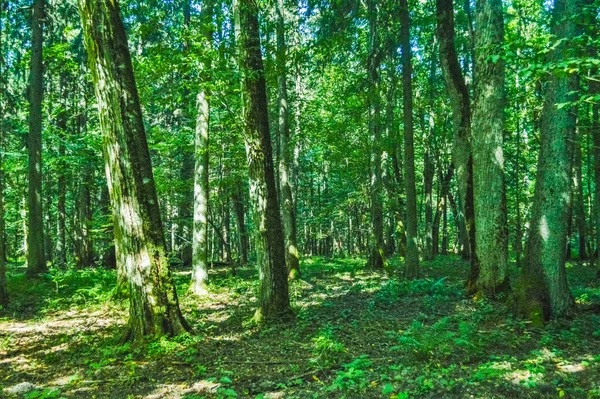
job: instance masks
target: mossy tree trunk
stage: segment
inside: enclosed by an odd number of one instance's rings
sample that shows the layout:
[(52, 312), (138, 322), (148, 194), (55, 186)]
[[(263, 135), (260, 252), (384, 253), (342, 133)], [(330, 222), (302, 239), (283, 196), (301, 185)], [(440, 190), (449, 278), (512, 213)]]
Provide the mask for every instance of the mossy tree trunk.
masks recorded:
[[(208, 271), (208, 243), (209, 189), (209, 166), (210, 98), (208, 85), (209, 81), (208, 74), (212, 65), (207, 59), (201, 73), (202, 79), (201, 86), (197, 96), (197, 110), (195, 134), (195, 145), (194, 202), (192, 240), (192, 276), (190, 290), (194, 295), (203, 295), (207, 293)], [(210, 48), (212, 41), (212, 3), (207, 1), (203, 3), (201, 19), (205, 45)]]
[(436, 0), (437, 34), (439, 44), (440, 60), (452, 111), (452, 117), (454, 133), (453, 162), (456, 175), (458, 190), (457, 207), (460, 253), (464, 259), (469, 259), (471, 266), (470, 281), (474, 280), (479, 273), (479, 266), (476, 255), (475, 226), (473, 188), (473, 170), (471, 146), (471, 107), (468, 89), (457, 57), (455, 45), (455, 26), (452, 0)]
[(417, 204), (414, 150), (413, 109), (412, 76), (412, 60), (410, 38), (410, 18), (408, 4), (408, 0), (400, 0), (400, 14), (401, 32), (400, 36), (402, 57), (403, 96), (404, 140), (404, 177), (406, 193), (406, 249), (405, 264), (406, 276), (409, 278), (417, 278), (419, 275), (419, 257), (417, 239)]
[(503, 137), (505, 96), (504, 91), (504, 61), (499, 57), (504, 39), (504, 26), (501, 0), (482, 0), (477, 3), (476, 14), (476, 25), (478, 30), (476, 35), (475, 74), (477, 78), (475, 86), (475, 107), (473, 113), (472, 147), (473, 165), (473, 185), (475, 220), (476, 255), (479, 262), (480, 272), (476, 279), (470, 281), (470, 285), (475, 291), (492, 296), (510, 289), (508, 277), (508, 232), (504, 169)]
[[(540, 148), (538, 159), (536, 181), (528, 239), (526, 243), (524, 261), (518, 295), (520, 310), (526, 317), (536, 320), (565, 316), (571, 313), (574, 302), (568, 287), (565, 264), (567, 237), (571, 205), (571, 183), (576, 115), (573, 107), (557, 105), (573, 102), (577, 97), (573, 94), (578, 86), (576, 74), (565, 74), (561, 71), (554, 71), (546, 84), (544, 91), (544, 103), (541, 121)], [(555, 36), (554, 40), (559, 40), (549, 54), (548, 61), (554, 63), (563, 61), (569, 57), (572, 38), (576, 35), (574, 16), (579, 12), (579, 0), (555, 0), (552, 18), (552, 32)]]
[(255, 207), (256, 247), (260, 280), (258, 308), (254, 318), (258, 322), (285, 316), (290, 312), (287, 271), (285, 260), (285, 246), (276, 187), (269, 122), (265, 75), (260, 44), (257, 3), (253, 0), (238, 0), (236, 10), (239, 20), (239, 44), (241, 52), (240, 65), (243, 75), (245, 134), (245, 144), (249, 168), (250, 196)]
[(292, 169), (292, 145), (290, 141), (289, 111), (287, 81), (287, 50), (285, 34), (285, 0), (276, 0), (276, 7), (277, 21), (276, 30), (277, 48), (276, 57), (278, 81), (278, 98), (277, 102), (278, 112), (279, 158), (279, 178), (281, 198), (282, 218), (286, 249), (286, 262), (291, 279), (299, 276), (299, 253), (297, 245), (296, 207), (292, 193), (292, 188), (290, 180)]
[(583, 260), (587, 259), (586, 242), (586, 217), (584, 200), (582, 171), (583, 157), (581, 144), (580, 140), (576, 140), (574, 147), (573, 184), (573, 197), (574, 203), (572, 204), (577, 232), (578, 242), (578, 259)]
[(163, 229), (141, 110), (125, 31), (118, 2), (114, 0), (77, 0), (84, 31), (84, 38), (95, 90), (103, 139), (105, 168), (113, 212), (117, 260), (127, 275), (130, 301), (130, 315), (125, 339), (140, 341), (146, 336), (177, 335), (190, 329), (180, 311), (176, 290), (166, 256)]
[(43, 25), (45, 18), (45, 0), (35, 0), (31, 9), (31, 27), (32, 31), (31, 40), (31, 49), (29, 95), (30, 104), (28, 148), (29, 157), (28, 172), (29, 180), (27, 246), (27, 276), (34, 276), (47, 271), (44, 247), (44, 234), (42, 197), (42, 112), (43, 90)]

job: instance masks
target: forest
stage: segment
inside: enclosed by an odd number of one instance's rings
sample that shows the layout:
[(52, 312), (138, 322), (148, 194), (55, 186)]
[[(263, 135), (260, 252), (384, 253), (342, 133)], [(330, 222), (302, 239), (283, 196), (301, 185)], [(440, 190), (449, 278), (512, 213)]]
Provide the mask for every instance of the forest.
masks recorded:
[(0, 0), (0, 399), (120, 398), (129, 399), (272, 398), (600, 398), (600, 0), (54, 0)]

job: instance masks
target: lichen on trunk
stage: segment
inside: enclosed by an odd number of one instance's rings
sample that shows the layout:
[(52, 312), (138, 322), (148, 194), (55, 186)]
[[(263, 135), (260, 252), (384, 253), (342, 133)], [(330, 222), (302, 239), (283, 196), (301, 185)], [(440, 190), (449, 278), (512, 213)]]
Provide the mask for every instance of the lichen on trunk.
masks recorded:
[(84, 31), (84, 38), (95, 90), (103, 141), (105, 168), (112, 207), (117, 260), (126, 276), (129, 288), (130, 312), (128, 327), (124, 340), (140, 341), (147, 336), (174, 335), (191, 330), (180, 311), (177, 295), (166, 256), (162, 224), (142, 115), (125, 31), (118, 3), (114, 0), (77, 0)]

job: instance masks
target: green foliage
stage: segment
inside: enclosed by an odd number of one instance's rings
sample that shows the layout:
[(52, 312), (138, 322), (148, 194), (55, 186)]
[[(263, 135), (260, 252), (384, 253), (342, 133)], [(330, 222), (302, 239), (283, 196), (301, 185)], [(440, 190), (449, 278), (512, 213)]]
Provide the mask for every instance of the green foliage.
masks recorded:
[(370, 385), (368, 378), (369, 374), (368, 369), (372, 366), (372, 362), (369, 360), (367, 355), (362, 355), (349, 363), (342, 365), (343, 370), (338, 372), (333, 382), (327, 390), (334, 391), (353, 392), (358, 393), (362, 392)]
[(336, 339), (333, 327), (331, 325), (327, 325), (320, 330), (317, 336), (312, 338), (312, 351), (313, 357), (310, 361), (320, 364), (328, 365), (335, 364), (338, 360), (340, 354), (344, 353), (348, 350), (344, 345)]

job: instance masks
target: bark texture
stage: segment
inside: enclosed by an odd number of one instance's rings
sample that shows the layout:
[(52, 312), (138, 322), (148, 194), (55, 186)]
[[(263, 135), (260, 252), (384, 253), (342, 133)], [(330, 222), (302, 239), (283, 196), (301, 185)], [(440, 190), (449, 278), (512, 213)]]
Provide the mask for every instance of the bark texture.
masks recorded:
[[(194, 200), (192, 246), (192, 276), (190, 290), (194, 295), (203, 295), (207, 293), (208, 271), (208, 243), (209, 189), (209, 159), (210, 99), (207, 84), (209, 80), (208, 72), (211, 67), (211, 63), (207, 60), (204, 65), (204, 69), (201, 74), (203, 81), (197, 96), (197, 110), (195, 136), (195, 147)], [(212, 42), (212, 12), (210, 3), (206, 1), (203, 5), (203, 13), (202, 17), (204, 38), (208, 47)]]
[(141, 110), (125, 31), (118, 2), (114, 0), (77, 0), (84, 31), (84, 39), (95, 89), (103, 140), (105, 168), (112, 207), (117, 261), (125, 263), (121, 267), (127, 275), (130, 301), (130, 314), (127, 332), (124, 339), (138, 341), (147, 336), (175, 335), (190, 330), (180, 311), (177, 295), (166, 256), (163, 229)]
[(409, 278), (417, 278), (419, 275), (419, 261), (417, 229), (417, 209), (416, 186), (414, 154), (413, 107), (412, 78), (412, 68), (410, 36), (410, 18), (408, 6), (408, 0), (400, 0), (401, 43), (402, 57), (403, 94), (404, 142), (404, 174), (406, 193), (406, 254), (405, 258), (406, 276)]
[(503, 138), (505, 97), (504, 90), (504, 61), (500, 58), (501, 46), (504, 40), (504, 27), (501, 0), (482, 0), (477, 3), (476, 16), (477, 33), (475, 38), (476, 42), (475, 67), (477, 79), (475, 87), (475, 106), (473, 114), (473, 142), (472, 146), (473, 166), (473, 192), (474, 196), (476, 253), (480, 268), (479, 276), (471, 283), (475, 291), (490, 295), (509, 290), (508, 269), (508, 234), (504, 168)]
[(45, 0), (35, 0), (31, 9), (31, 25), (32, 33), (31, 40), (32, 46), (31, 50), (29, 95), (30, 103), (28, 149), (29, 158), (28, 171), (29, 183), (28, 206), (27, 263), (27, 276), (34, 276), (47, 271), (44, 247), (44, 235), (42, 195), (42, 112), (43, 90), (43, 56), (42, 52), (43, 38), (43, 25), (45, 18)]
[(271, 138), (270, 134), (265, 76), (260, 44), (257, 3), (253, 0), (239, 0), (236, 9), (239, 16), (241, 63), (244, 85), (245, 144), (249, 168), (250, 196), (255, 208), (256, 248), (260, 280), (258, 308), (255, 315), (255, 321), (260, 322), (287, 316), (290, 312), (287, 272), (285, 261), (285, 247), (275, 180)]
[[(530, 224), (530, 231), (525, 250), (525, 255), (518, 295), (520, 310), (525, 316), (535, 321), (563, 316), (570, 314), (574, 303), (567, 284), (565, 264), (566, 250), (566, 240), (570, 215), (572, 161), (576, 114), (571, 107), (560, 107), (556, 105), (575, 101), (574, 91), (578, 88), (577, 78), (574, 74), (562, 75), (556, 71), (550, 77), (544, 89), (544, 103), (541, 120), (540, 149), (538, 160), (536, 182)], [(564, 60), (569, 52), (569, 39), (576, 35), (576, 27), (573, 19), (579, 8), (579, 0), (556, 0), (553, 11), (552, 31), (556, 39), (566, 39), (557, 44), (549, 54), (548, 61), (557, 62)]]
[(452, 110), (452, 117), (454, 133), (453, 160), (458, 190), (457, 206), (458, 216), (457, 225), (459, 232), (460, 253), (464, 259), (470, 259), (471, 269), (470, 275), (475, 277), (480, 273), (475, 252), (475, 227), (473, 189), (473, 178), (471, 144), (471, 107), (468, 89), (458, 61), (455, 45), (455, 26), (452, 0), (436, 0), (437, 34), (439, 43), (440, 61)]
[(376, 0), (367, 0), (367, 10), (369, 22), (369, 44), (368, 67), (368, 91), (369, 117), (368, 121), (371, 150), (370, 193), (372, 230), (370, 236), (370, 250), (368, 263), (370, 267), (377, 269), (383, 268), (385, 263), (384, 244), (383, 210), (382, 154), (381, 131), (380, 127), (381, 105), (379, 86), (380, 80), (380, 42), (377, 23), (378, 13)]
[(299, 254), (297, 242), (296, 209), (290, 179), (292, 168), (292, 147), (290, 143), (289, 109), (288, 102), (287, 77), (287, 51), (285, 35), (285, 9), (284, 0), (276, 0), (277, 28), (276, 26), (277, 48), (276, 58), (278, 81), (278, 123), (279, 145), (279, 172), (282, 214), (283, 228), (285, 236), (286, 254), (286, 262), (290, 277), (295, 279), (299, 274)]

